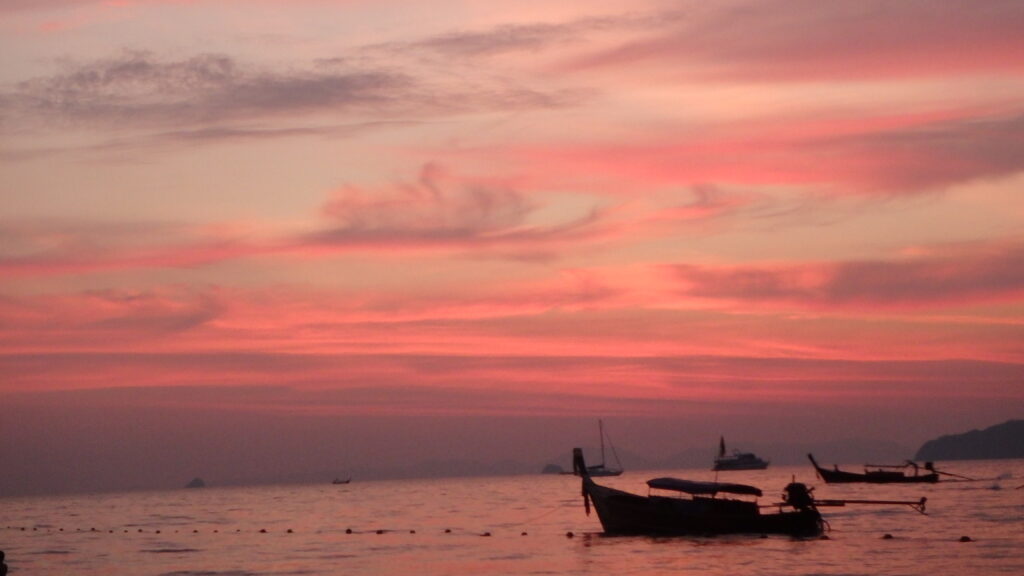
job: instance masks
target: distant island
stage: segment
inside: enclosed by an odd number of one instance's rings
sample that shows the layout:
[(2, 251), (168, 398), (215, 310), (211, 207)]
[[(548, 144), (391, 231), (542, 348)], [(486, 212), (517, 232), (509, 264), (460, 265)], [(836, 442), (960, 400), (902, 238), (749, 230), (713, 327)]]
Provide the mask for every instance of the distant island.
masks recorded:
[(555, 464), (548, 464), (543, 467), (541, 474), (564, 474), (564, 470), (561, 465)]
[(205, 487), (205, 482), (201, 478), (197, 477), (186, 484), (185, 488), (200, 488)]
[(1024, 458), (1024, 420), (1012, 420), (981, 430), (974, 430), (961, 434), (944, 436), (925, 442), (914, 456), (916, 460), (934, 461), (939, 460), (968, 460)]

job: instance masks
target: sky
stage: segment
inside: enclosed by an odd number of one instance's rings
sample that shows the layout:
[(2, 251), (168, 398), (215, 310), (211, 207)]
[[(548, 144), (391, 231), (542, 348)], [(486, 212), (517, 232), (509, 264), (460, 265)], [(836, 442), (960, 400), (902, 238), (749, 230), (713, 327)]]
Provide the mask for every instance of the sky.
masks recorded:
[(310, 473), (397, 476), (421, 462), (492, 461), (543, 463), (596, 440), (596, 420), (603, 417), (620, 450), (652, 458), (703, 446), (711, 455), (720, 435), (755, 448), (856, 439), (915, 448), (928, 439), (1024, 417), (1024, 35), (1024, 4), (1017, 2), (870, 1), (448, 0), (7, 0), (0, 4), (0, 460), (0, 494), (180, 486), (198, 474), (214, 484)]

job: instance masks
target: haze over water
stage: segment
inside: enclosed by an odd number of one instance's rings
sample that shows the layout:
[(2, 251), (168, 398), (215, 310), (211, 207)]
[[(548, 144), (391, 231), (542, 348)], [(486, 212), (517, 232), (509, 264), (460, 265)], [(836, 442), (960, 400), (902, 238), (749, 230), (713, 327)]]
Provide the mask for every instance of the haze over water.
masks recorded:
[[(1024, 570), (1024, 490), (1013, 489), (1024, 482), (1024, 460), (942, 463), (940, 469), (988, 479), (976, 482), (897, 486), (825, 485), (814, 478), (810, 466), (774, 467), (758, 472), (721, 473), (720, 480), (753, 483), (766, 491), (760, 503), (770, 503), (792, 477), (815, 486), (818, 498), (928, 500), (928, 516), (903, 507), (852, 506), (822, 509), (831, 529), (826, 539), (744, 536), (698, 538), (603, 537), (595, 516), (586, 517), (579, 493), (579, 479), (571, 476), (528, 476), (261, 487), (244, 487), (51, 497), (11, 498), (0, 501), (0, 547), (5, 550), (12, 574), (106, 576), (213, 576), (334, 574), (499, 575), (650, 574), (750, 575), (1019, 574)], [(709, 481), (715, 474), (706, 470), (630, 471), (620, 478), (600, 479), (603, 483), (645, 494), (644, 480), (664, 474)], [(974, 541), (958, 542), (962, 535)]]
[(1024, 407), (1024, 2), (909, 0), (433, 0), (3, 0), (0, 11), (0, 493), (17, 495), (177, 487), (198, 475), (221, 485), (330, 477), (340, 468), (391, 478), (452, 469), (457, 462), (524, 463), (487, 470), (531, 472), (567, 446), (594, 444), (593, 422), (604, 417), (619, 445), (660, 463), (680, 451), (712, 448), (719, 435), (751, 449), (855, 439), (907, 448), (884, 453), (907, 458), (923, 441), (1022, 417)]

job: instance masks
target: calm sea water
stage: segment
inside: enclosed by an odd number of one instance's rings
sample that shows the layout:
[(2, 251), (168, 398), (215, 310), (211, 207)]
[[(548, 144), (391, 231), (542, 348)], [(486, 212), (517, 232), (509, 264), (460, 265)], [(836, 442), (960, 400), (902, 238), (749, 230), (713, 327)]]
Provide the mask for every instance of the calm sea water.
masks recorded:
[[(1024, 460), (950, 463), (939, 468), (988, 480), (920, 486), (823, 485), (808, 467), (774, 467), (766, 471), (722, 473), (720, 480), (752, 483), (766, 490), (762, 503), (772, 502), (791, 477), (815, 485), (818, 498), (928, 499), (928, 516), (903, 507), (850, 506), (823, 510), (831, 528), (825, 539), (743, 536), (696, 538), (603, 537), (596, 517), (584, 515), (579, 480), (571, 476), (531, 476), (354, 483), (347, 485), (240, 487), (0, 500), (0, 548), (6, 552), (11, 574), (218, 576), (332, 574), (358, 575), (393, 574), (439, 575), (454, 574), (562, 575), (593, 574), (809, 575), (1024, 574), (1024, 488)], [(633, 472), (601, 482), (646, 495), (645, 479), (665, 475), (711, 481), (714, 473), (704, 470)]]

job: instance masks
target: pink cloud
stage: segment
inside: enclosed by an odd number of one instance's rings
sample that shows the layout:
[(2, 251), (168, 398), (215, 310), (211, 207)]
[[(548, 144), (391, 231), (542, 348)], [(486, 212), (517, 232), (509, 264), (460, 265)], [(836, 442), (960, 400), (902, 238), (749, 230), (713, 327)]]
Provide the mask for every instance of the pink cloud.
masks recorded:
[[(942, 110), (904, 115), (868, 113), (854, 117), (781, 118), (745, 124), (742, 128), (728, 125), (646, 136), (643, 141), (597, 142), (569, 142), (559, 145), (523, 145), (499, 151), (523, 166), (544, 166), (544, 173), (530, 173), (533, 184), (595, 186), (604, 194), (642, 195), (659, 188), (697, 185), (770, 186), (803, 186), (822, 191), (852, 194), (914, 194), (977, 179), (1002, 177), (1024, 170), (1024, 117), (1019, 111), (997, 115), (986, 109)], [(498, 153), (497, 150), (480, 151), (480, 155)]]
[(824, 3), (807, 0), (775, 2), (743, 2), (689, 10), (663, 20), (664, 26), (650, 34), (571, 62), (569, 69), (627, 69), (647, 64), (707, 79), (786, 80), (796, 81), (912, 77), (995, 72), (1019, 72), (1024, 70), (1024, 44), (1018, 32), (1024, 25), (1024, 11), (1017, 2), (993, 2), (980, 9), (970, 4), (917, 1), (866, 4), (854, 0)]
[(983, 303), (1020, 301), (1024, 296), (1024, 246), (1019, 243), (997, 243), (985, 246), (952, 246), (943, 251), (904, 259), (890, 260), (714, 267), (683, 265), (674, 267), (683, 292), (690, 296), (712, 300), (737, 302), (754, 307), (776, 307), (781, 305), (801, 309), (843, 309), (862, 310), (893, 309), (911, 310), (925, 308), (967, 306)]
[[(79, 222), (33, 222), (0, 226), (0, 235), (10, 243), (6, 254), (0, 254), (0, 271), (11, 276), (81, 275), (107, 271), (199, 267), (238, 259), (262, 257), (299, 258), (320, 257), (346, 253), (373, 252), (410, 255), (434, 252), (471, 254), (478, 253), (500, 258), (542, 258), (564, 249), (618, 236), (622, 224), (606, 222), (608, 211), (595, 200), (592, 207), (562, 216), (561, 220), (536, 221), (535, 214), (542, 205), (538, 200), (497, 180), (457, 176), (428, 162), (415, 182), (401, 182), (378, 190), (346, 185), (323, 205), (321, 219), (312, 223), (310, 232), (289, 234), (232, 225), (196, 227), (158, 225), (123, 225), (107, 227)], [(713, 210), (706, 190), (698, 210)], [(163, 242), (153, 241), (152, 228), (161, 229)]]

